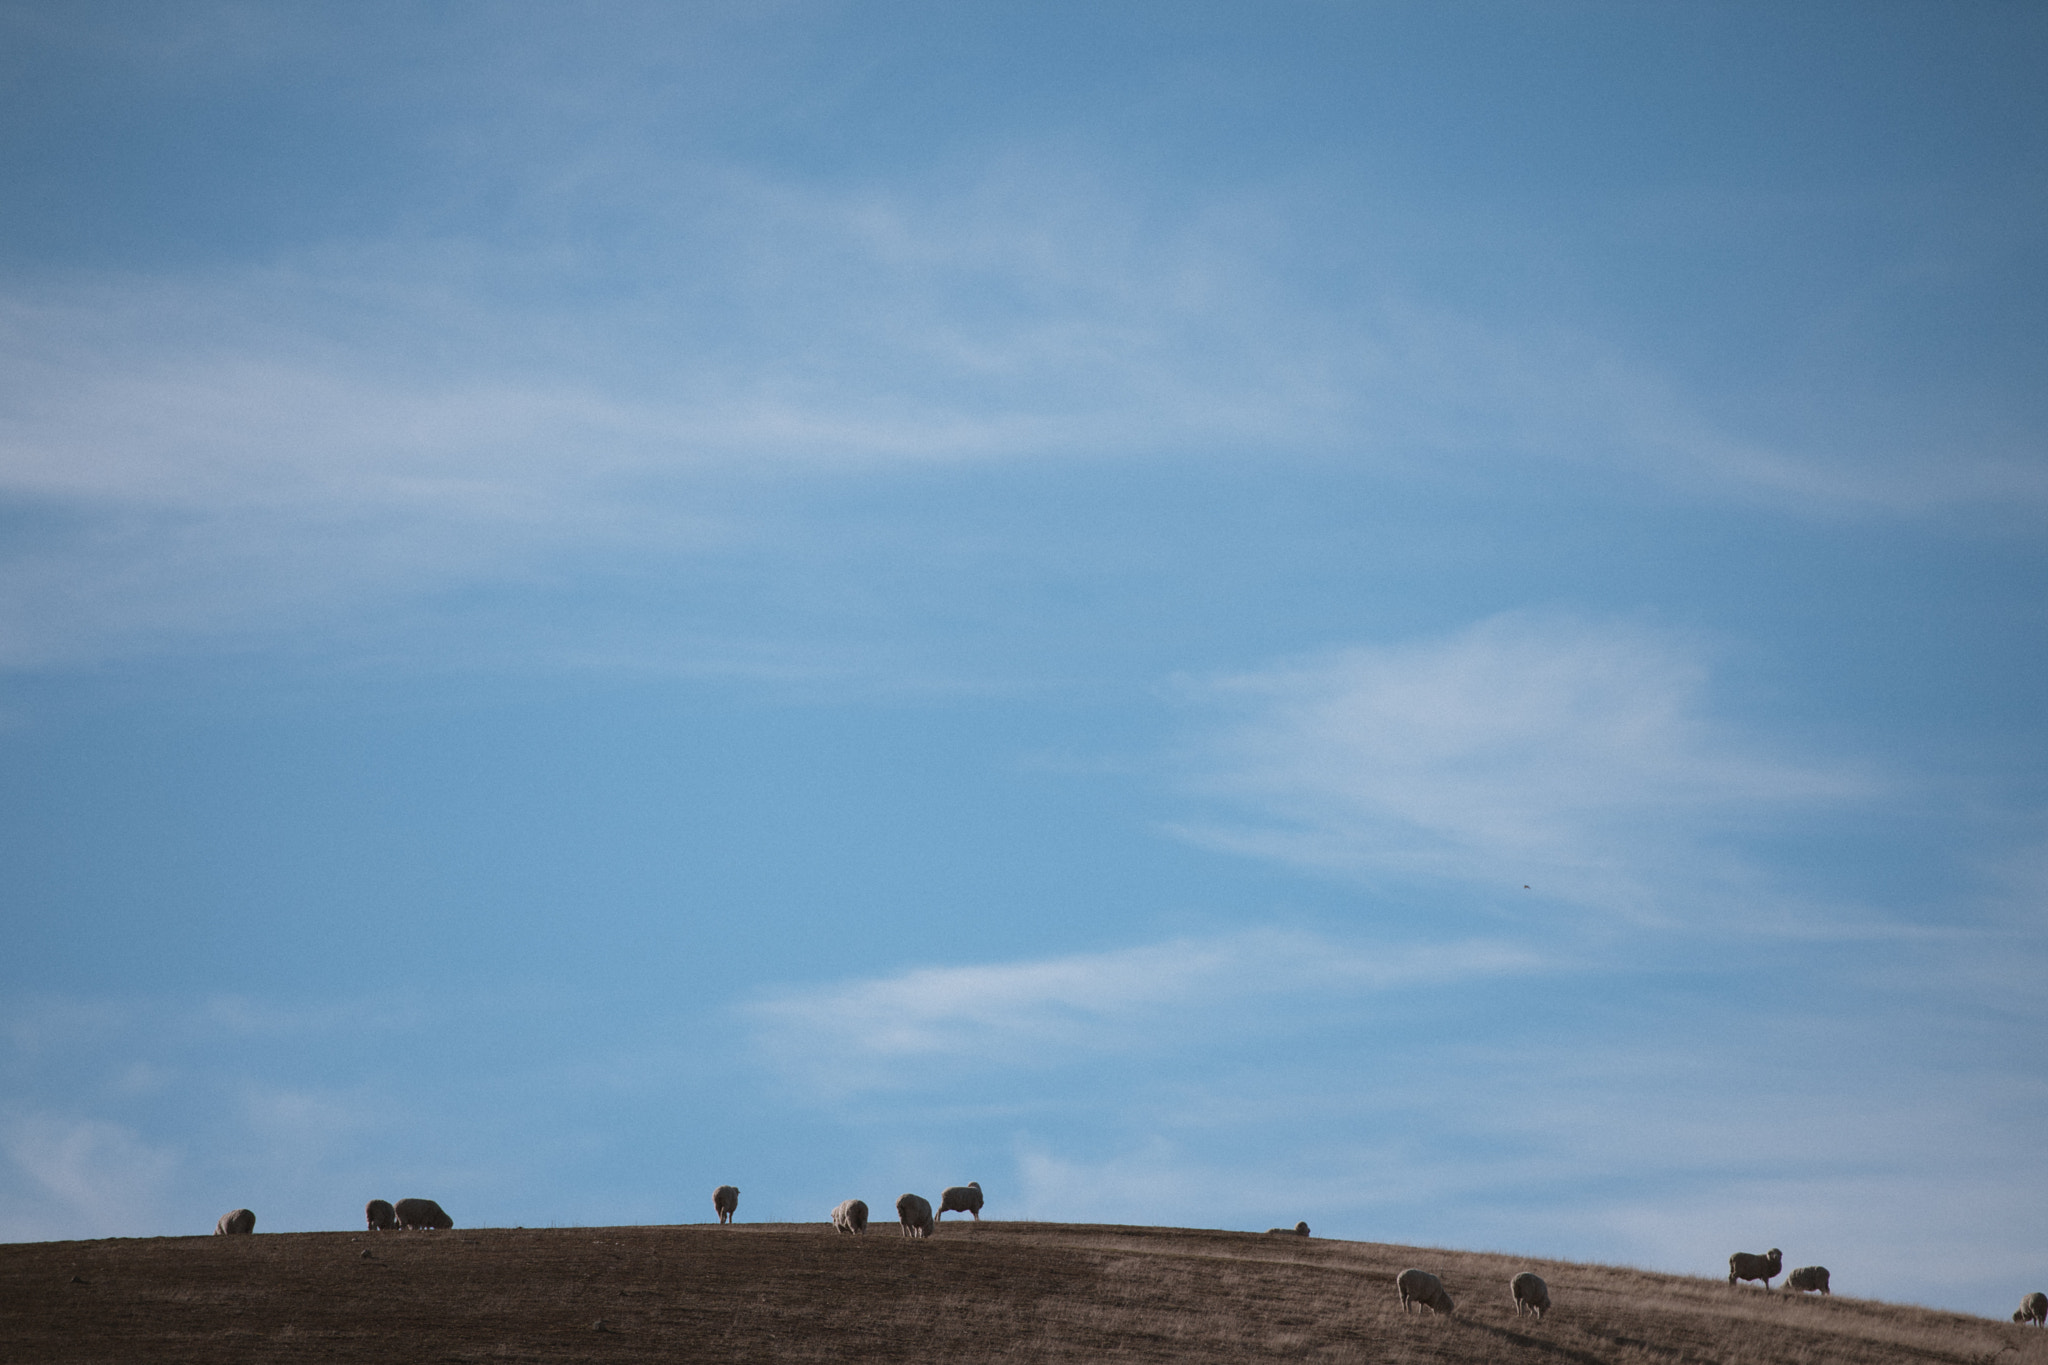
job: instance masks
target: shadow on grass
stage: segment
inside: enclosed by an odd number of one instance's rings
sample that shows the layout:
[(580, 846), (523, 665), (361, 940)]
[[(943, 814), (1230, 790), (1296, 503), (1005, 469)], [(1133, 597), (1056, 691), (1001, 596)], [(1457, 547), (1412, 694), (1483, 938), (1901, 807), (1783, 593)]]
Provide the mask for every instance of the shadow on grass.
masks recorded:
[(1467, 1329), (1487, 1334), (1519, 1347), (1588, 1365), (1610, 1365), (1606, 1358), (1585, 1351), (1567, 1347), (1546, 1339), (1533, 1336), (1518, 1330), (1495, 1326), (1467, 1319), (1457, 1325)]

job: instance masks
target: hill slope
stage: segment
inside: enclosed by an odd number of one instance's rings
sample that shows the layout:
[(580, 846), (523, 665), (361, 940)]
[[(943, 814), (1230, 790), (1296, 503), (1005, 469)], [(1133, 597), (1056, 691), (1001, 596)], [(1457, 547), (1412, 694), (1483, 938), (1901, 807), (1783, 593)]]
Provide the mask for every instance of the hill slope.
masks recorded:
[[(1198, 1230), (1048, 1224), (947, 1224), (928, 1242), (901, 1241), (892, 1225), (855, 1240), (822, 1224), (481, 1230), (413, 1234), (313, 1233), (0, 1245), (0, 1360), (37, 1362), (324, 1361), (1020, 1360), (1578, 1362), (2048, 1362), (2048, 1332), (1944, 1312), (1843, 1298), (1821, 1300), (1619, 1268), (1357, 1243)], [(1391, 1279), (1409, 1264), (1441, 1272), (1459, 1307), (1450, 1319), (1401, 1314)], [(1505, 1286), (1513, 1272), (1529, 1267), (1549, 1280), (1556, 1306), (1546, 1323), (1516, 1319)]]

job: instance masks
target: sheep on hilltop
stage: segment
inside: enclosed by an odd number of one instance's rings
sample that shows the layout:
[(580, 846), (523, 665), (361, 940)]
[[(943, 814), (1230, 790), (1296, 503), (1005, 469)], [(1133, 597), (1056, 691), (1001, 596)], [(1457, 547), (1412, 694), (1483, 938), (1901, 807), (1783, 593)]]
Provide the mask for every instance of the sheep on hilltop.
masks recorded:
[(1415, 1268), (1409, 1268), (1401, 1272), (1397, 1278), (1397, 1287), (1404, 1314), (1409, 1310), (1411, 1304), (1429, 1308), (1433, 1314), (1451, 1314), (1455, 1305), (1437, 1275)]
[(975, 1221), (979, 1222), (979, 1212), (983, 1205), (983, 1195), (978, 1182), (969, 1182), (966, 1186), (946, 1188), (942, 1193), (936, 1216), (942, 1218), (945, 1212), (970, 1212)]
[(454, 1228), (452, 1219), (435, 1200), (418, 1198), (407, 1198), (397, 1201), (393, 1209), (400, 1227), (406, 1230), (436, 1229), (445, 1230)]
[(2048, 1293), (2036, 1291), (2025, 1296), (2021, 1302), (2020, 1309), (2013, 1314), (2013, 1322), (2023, 1324), (2029, 1322), (2048, 1328)]
[(1828, 1269), (1822, 1266), (1809, 1266), (1793, 1269), (1786, 1278), (1787, 1289), (1802, 1292), (1817, 1292), (1823, 1295), (1831, 1295)]
[(831, 1222), (837, 1231), (857, 1235), (864, 1234), (867, 1225), (869, 1209), (863, 1200), (848, 1199), (835, 1206), (831, 1214)]
[(933, 1210), (928, 1200), (913, 1193), (904, 1193), (896, 1203), (902, 1235), (912, 1237), (930, 1237), (934, 1226)]
[(1541, 1321), (1551, 1305), (1546, 1282), (1533, 1272), (1523, 1271), (1513, 1276), (1510, 1286), (1518, 1317), (1527, 1312), (1533, 1312)]
[(1770, 1279), (1780, 1273), (1782, 1268), (1782, 1252), (1775, 1247), (1763, 1255), (1741, 1252), (1730, 1255), (1728, 1283), (1732, 1286), (1743, 1280), (1761, 1280), (1768, 1291)]
[(715, 1189), (713, 1197), (714, 1209), (721, 1225), (732, 1223), (735, 1217), (740, 1191), (735, 1187), (728, 1185), (721, 1185)]
[(1295, 1235), (1306, 1237), (1310, 1235), (1309, 1225), (1304, 1221), (1300, 1221), (1292, 1228), (1271, 1228), (1267, 1230), (1267, 1235)]
[(382, 1199), (371, 1199), (365, 1206), (367, 1230), (376, 1231), (395, 1230), (399, 1228), (399, 1223), (395, 1209), (391, 1203)]
[(219, 1218), (215, 1230), (215, 1235), (252, 1234), (255, 1223), (255, 1215), (250, 1209), (238, 1208), (230, 1211)]

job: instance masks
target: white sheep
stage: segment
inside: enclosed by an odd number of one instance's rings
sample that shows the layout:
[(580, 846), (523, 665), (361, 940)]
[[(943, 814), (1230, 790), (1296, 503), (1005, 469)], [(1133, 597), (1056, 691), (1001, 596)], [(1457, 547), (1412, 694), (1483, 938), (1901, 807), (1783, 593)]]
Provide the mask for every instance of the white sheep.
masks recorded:
[(1787, 1275), (1786, 1286), (1793, 1291), (1806, 1292), (1816, 1292), (1831, 1296), (1829, 1271), (1824, 1266), (1808, 1266), (1794, 1269)]
[(934, 1229), (933, 1212), (929, 1201), (913, 1193), (905, 1193), (895, 1202), (902, 1236), (929, 1237)]
[(721, 1225), (734, 1222), (740, 1191), (735, 1187), (728, 1185), (721, 1185), (715, 1189), (713, 1197), (714, 1207)]
[(395, 1230), (400, 1226), (393, 1204), (383, 1199), (371, 1199), (365, 1206), (367, 1230), (374, 1231)]
[(1533, 1312), (1541, 1321), (1551, 1305), (1546, 1282), (1533, 1272), (1523, 1271), (1513, 1276), (1510, 1286), (1518, 1317), (1525, 1312)]
[(255, 1215), (250, 1209), (238, 1208), (220, 1216), (215, 1229), (215, 1235), (244, 1234), (252, 1234), (255, 1223)]
[(1730, 1255), (1728, 1283), (1733, 1286), (1740, 1280), (1761, 1280), (1768, 1291), (1770, 1279), (1780, 1273), (1782, 1268), (1782, 1252), (1775, 1247), (1763, 1255), (1741, 1252)]
[(941, 1219), (944, 1213), (950, 1211), (971, 1213), (975, 1220), (979, 1222), (979, 1212), (983, 1205), (983, 1195), (978, 1182), (970, 1182), (964, 1187), (949, 1187), (943, 1191), (937, 1213)]
[(837, 1231), (857, 1235), (864, 1234), (867, 1225), (869, 1209), (863, 1200), (848, 1199), (835, 1206), (831, 1214), (831, 1222)]
[(2013, 1322), (2023, 1324), (2029, 1322), (2048, 1328), (2048, 1293), (2036, 1291), (2026, 1295), (2022, 1300), (2020, 1307), (2013, 1315)]
[(1397, 1287), (1404, 1313), (1408, 1311), (1411, 1304), (1429, 1308), (1433, 1314), (1451, 1314), (1455, 1306), (1437, 1275), (1415, 1268), (1409, 1268), (1401, 1272), (1397, 1278)]
[(445, 1230), (454, 1228), (453, 1221), (435, 1200), (417, 1198), (404, 1198), (395, 1203), (394, 1212), (400, 1227), (406, 1230), (435, 1229)]

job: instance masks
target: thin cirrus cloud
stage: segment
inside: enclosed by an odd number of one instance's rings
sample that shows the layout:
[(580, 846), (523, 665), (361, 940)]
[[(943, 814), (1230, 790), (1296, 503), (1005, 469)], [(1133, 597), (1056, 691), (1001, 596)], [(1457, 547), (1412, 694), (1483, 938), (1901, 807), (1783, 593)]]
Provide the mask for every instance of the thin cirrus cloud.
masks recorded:
[(1088, 1055), (1169, 1048), (1203, 1029), (1271, 1013), (1273, 1007), (1411, 987), (1535, 972), (1553, 965), (1546, 955), (1523, 945), (1479, 939), (1416, 945), (1344, 945), (1310, 933), (1256, 929), (1209, 938), (1192, 938), (1101, 952), (1004, 963), (923, 967), (888, 976), (771, 993), (740, 1007), (758, 1048), (777, 1070), (823, 1094), (897, 1089), (919, 1084), (932, 1070), (965, 1064), (1029, 1069), (1063, 1064)]
[(153, 1145), (129, 1126), (100, 1119), (39, 1111), (14, 1114), (0, 1129), (0, 1152), (7, 1159), (0, 1171), (0, 1183), (10, 1187), (9, 1212), (0, 1218), (0, 1240), (28, 1240), (53, 1235), (53, 1229), (64, 1229), (64, 1235), (132, 1235), (136, 1225), (157, 1225), (180, 1164), (175, 1153)]
[(1505, 315), (1470, 316), (1366, 285), (1364, 302), (1340, 308), (1316, 300), (1260, 263), (1303, 247), (1259, 215), (1190, 213), (1179, 225), (1140, 227), (1108, 189), (1087, 199), (1050, 169), (959, 198), (807, 190), (726, 174), (704, 188), (733, 202), (716, 219), (678, 224), (687, 260), (634, 255), (631, 284), (528, 252), (435, 240), (326, 248), (289, 261), (195, 277), (112, 277), (16, 286), (1, 303), (0, 492), (183, 508), (420, 508), (447, 518), (528, 522), (643, 498), (636, 476), (681, 472), (803, 473), (967, 460), (1221, 449), (1336, 452), (1409, 475), (1446, 456), (1483, 468), (1524, 457), (1622, 468), (1655, 480), (1786, 505), (1887, 508), (2048, 495), (2039, 466), (1945, 451), (1932, 461), (1844, 462), (1715, 423), (1674, 378), (1633, 365), (1595, 335)]
[(193, 277), (73, 279), (10, 288), (0, 307), (0, 492), (23, 528), (0, 571), (0, 636), (17, 667), (92, 656), (165, 636), (209, 635), (305, 620), (324, 607), (393, 601), (476, 583), (517, 585), (578, 554), (628, 555), (649, 566), (707, 553), (744, 561), (832, 529), (764, 522), (753, 504), (761, 490), (938, 464), (1121, 453), (1192, 441), (1301, 439), (1328, 398), (1308, 393), (1285, 355), (1258, 355), (1275, 331), (1239, 325), (1245, 309), (1189, 282), (1202, 265), (1162, 267), (1141, 242), (1118, 254), (1057, 235), (1050, 249), (1019, 227), (996, 239), (972, 222), (935, 223), (909, 209), (724, 185), (739, 222), (699, 223), (683, 235), (700, 278), (676, 280), (677, 260), (654, 259), (630, 288), (562, 278), (517, 251), (435, 243), (325, 250), (291, 263)]
[(1291, 224), (1314, 215), (1282, 189), (1221, 193), (1167, 216), (1056, 161), (1011, 158), (963, 190), (823, 189), (726, 167), (683, 167), (684, 201), (639, 205), (667, 228), (597, 263), (574, 250), (443, 240), (333, 243), (218, 271), (15, 280), (0, 299), (0, 498), (28, 515), (0, 574), (0, 636), (15, 667), (76, 660), (178, 637), (293, 627), (327, 608), (398, 601), (474, 584), (523, 584), (579, 553), (627, 555), (648, 566), (706, 554), (746, 565), (835, 529), (758, 509), (760, 490), (960, 464), (1132, 457), (1340, 460), (1362, 478), (1488, 477), (1535, 462), (1560, 470), (1620, 469), (1655, 486), (1797, 509), (1907, 513), (1961, 500), (2038, 500), (2037, 471), (1949, 452), (1936, 479), (1913, 457), (1855, 463), (1717, 422), (1682, 380), (1624, 360), (1594, 332), (1531, 322), (1508, 308), (1472, 317), (1361, 280), (1338, 305), (1269, 265), (1312, 247)]
[(1445, 636), (1402, 645), (1341, 649), (1243, 674), (1188, 684), (1184, 696), (1213, 719), (1191, 755), (1194, 790), (1228, 808), (1229, 815), (1171, 825), (1173, 832), (1202, 844), (1318, 870), (1408, 881), (1537, 888), (1543, 897), (1649, 922), (1682, 919), (1735, 889), (1757, 892), (1764, 872), (1729, 849), (1730, 841), (1790, 815), (1871, 800), (1884, 786), (1869, 770), (1784, 756), (1716, 721), (1707, 708), (1707, 672), (1695, 649), (1678, 636), (1623, 623), (1544, 614), (1508, 614)]
[[(435, 1125), (444, 1119), (474, 1135), (474, 1086), (506, 1085), (504, 1060), (493, 1051), (507, 1013), (531, 1010), (531, 996), (514, 1009), (501, 999), (457, 992), (426, 1008), (385, 995), (317, 1001), (243, 995), (112, 997), (34, 996), (0, 1009), (0, 1239), (30, 1240), (99, 1235), (155, 1235), (206, 1230), (223, 1208), (245, 1203), (273, 1230), (326, 1226), (380, 1170), (429, 1164), (454, 1182), (476, 1154), (421, 1156), (436, 1147)], [(395, 1122), (391, 1078), (402, 1072), (442, 1096), (437, 1120)], [(458, 1039), (465, 1023), (488, 1018), (478, 1053)], [(499, 1152), (534, 1136), (530, 1120), (495, 1142)], [(512, 1084), (534, 1085), (530, 1069)]]

